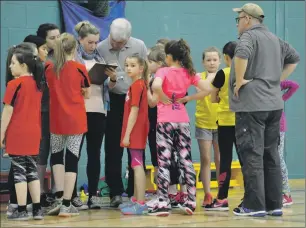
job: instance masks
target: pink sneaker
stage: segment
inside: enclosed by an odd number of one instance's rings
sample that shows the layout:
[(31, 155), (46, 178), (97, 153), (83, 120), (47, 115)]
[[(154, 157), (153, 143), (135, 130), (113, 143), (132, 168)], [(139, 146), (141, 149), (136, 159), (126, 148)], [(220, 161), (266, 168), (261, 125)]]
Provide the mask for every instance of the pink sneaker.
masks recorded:
[(178, 204), (180, 203), (180, 194), (179, 191), (176, 195), (170, 194), (169, 193), (169, 198), (171, 206), (171, 208), (178, 208)]
[(291, 195), (287, 196), (289, 195), (283, 194), (283, 206), (289, 206), (293, 204), (293, 201)]

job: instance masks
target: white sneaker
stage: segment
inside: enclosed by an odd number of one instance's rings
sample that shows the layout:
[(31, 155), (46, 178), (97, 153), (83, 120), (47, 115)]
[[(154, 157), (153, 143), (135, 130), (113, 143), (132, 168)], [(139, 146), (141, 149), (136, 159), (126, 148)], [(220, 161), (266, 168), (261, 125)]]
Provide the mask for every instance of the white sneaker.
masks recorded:
[(84, 204), (83, 203), (79, 197), (74, 197), (71, 201), (72, 204), (76, 209), (81, 210), (88, 210), (88, 205)]
[[(7, 213), (6, 211), (7, 216), (11, 216), (17, 209), (18, 211), (18, 204), (9, 204), (7, 207)], [(27, 213), (29, 217), (32, 217), (33, 215), (32, 210), (33, 212), (32, 204), (30, 204), (26, 206)]]

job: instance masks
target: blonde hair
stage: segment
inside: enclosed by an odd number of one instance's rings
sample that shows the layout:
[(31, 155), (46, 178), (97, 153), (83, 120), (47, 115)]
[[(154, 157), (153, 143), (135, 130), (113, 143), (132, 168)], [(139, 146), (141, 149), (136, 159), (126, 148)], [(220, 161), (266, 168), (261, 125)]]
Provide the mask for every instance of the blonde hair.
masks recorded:
[(99, 29), (88, 21), (82, 21), (75, 25), (74, 29), (75, 31), (82, 40), (84, 38), (91, 34), (96, 35), (100, 34), (100, 33)]
[(149, 81), (149, 69), (147, 61), (139, 56), (140, 55), (133, 55), (126, 58), (129, 59), (136, 59), (139, 65), (143, 67), (144, 68), (143, 72), (142, 77), (146, 83), (146, 85)]
[(73, 54), (74, 51), (76, 50), (77, 42), (73, 35), (72, 35), (68, 33), (62, 33), (60, 36), (60, 38), (56, 40), (56, 44), (54, 50), (54, 69), (56, 73), (58, 78), (59, 78), (59, 74), (64, 65), (67, 60), (66, 57)]

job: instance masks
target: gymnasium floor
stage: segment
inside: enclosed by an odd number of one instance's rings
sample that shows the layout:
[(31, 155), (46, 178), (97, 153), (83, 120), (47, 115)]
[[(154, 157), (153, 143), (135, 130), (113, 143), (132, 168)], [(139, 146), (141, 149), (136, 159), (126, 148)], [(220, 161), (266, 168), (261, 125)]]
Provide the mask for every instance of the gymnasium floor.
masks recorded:
[[(232, 211), (233, 207), (239, 204), (243, 192), (239, 189), (231, 189), (229, 194), (230, 204), (230, 212), (205, 212), (202, 208), (198, 207), (194, 216), (190, 216), (181, 215), (178, 211), (172, 211), (172, 213), (169, 217), (141, 216), (123, 216), (119, 210), (110, 209), (94, 210), (81, 212), (80, 216), (69, 218), (60, 218), (52, 216), (46, 216), (44, 220), (40, 221), (13, 222), (6, 219), (5, 210), (6, 205), (1, 205), (1, 227), (167, 227), (249, 227), (305, 227), (305, 180), (291, 180), (292, 196), (295, 203), (289, 208), (284, 208), (284, 217), (273, 217), (267, 216), (264, 218), (260, 218), (238, 217), (233, 215)], [(198, 191), (197, 197), (199, 206), (203, 198), (203, 191)], [(216, 194), (215, 189), (212, 193)]]

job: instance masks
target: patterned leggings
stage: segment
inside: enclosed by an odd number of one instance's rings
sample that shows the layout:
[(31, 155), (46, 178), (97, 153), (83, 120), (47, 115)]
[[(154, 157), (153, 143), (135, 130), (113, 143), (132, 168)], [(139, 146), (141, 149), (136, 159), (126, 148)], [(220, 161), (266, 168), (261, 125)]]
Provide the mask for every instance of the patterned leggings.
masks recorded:
[(14, 182), (15, 184), (25, 182), (29, 183), (36, 180), (39, 180), (37, 170), (37, 156), (11, 156), (12, 158), (11, 164), (13, 172), (14, 178)]
[(284, 148), (285, 132), (280, 132), (280, 143), (278, 147), (279, 154), (280, 156), (280, 160), (282, 176), (282, 186), (283, 194), (290, 194), (290, 189), (288, 179), (288, 170), (285, 162), (284, 155)]
[(191, 138), (190, 127), (189, 123), (166, 123), (157, 123), (157, 151), (159, 168), (157, 177), (159, 197), (160, 201), (168, 201), (168, 191), (170, 180), (170, 172), (171, 160), (175, 156), (172, 156), (173, 151), (177, 151), (179, 162), (179, 171), (180, 176), (179, 179), (181, 184), (185, 179), (187, 187), (188, 197), (188, 201), (187, 203), (195, 208), (196, 206), (196, 177), (192, 161), (191, 154)]

